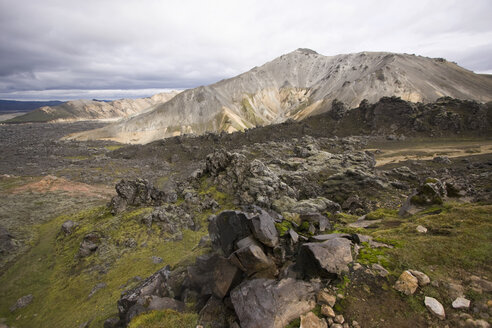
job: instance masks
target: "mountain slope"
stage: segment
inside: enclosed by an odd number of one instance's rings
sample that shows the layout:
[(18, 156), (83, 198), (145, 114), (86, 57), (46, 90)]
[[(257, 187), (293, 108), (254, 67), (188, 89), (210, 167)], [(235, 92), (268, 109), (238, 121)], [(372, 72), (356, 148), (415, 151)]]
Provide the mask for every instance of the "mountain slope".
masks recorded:
[(94, 139), (106, 139), (129, 143), (145, 143), (166, 137), (189, 133), (201, 134), (206, 132), (235, 131), (284, 121), (289, 118), (300, 120), (312, 115), (330, 110), (332, 101), (337, 99), (354, 108), (364, 99), (373, 102), (384, 96), (398, 96), (405, 100), (417, 102), (429, 102), (443, 96), (466, 99), (472, 99), (483, 102), (492, 101), (492, 81), (486, 77), (475, 74), (443, 59), (435, 59), (412, 55), (377, 52), (366, 52), (333, 56), (324, 56), (307, 49), (299, 49), (233, 78), (227, 79), (208, 86), (203, 86), (185, 91), (168, 102), (157, 106), (152, 110), (101, 129), (79, 133), (68, 137), (81, 140)]
[(93, 100), (80, 100), (70, 101), (54, 106), (46, 106), (38, 108), (30, 112), (7, 121), (9, 123), (36, 122), (69, 121), (96, 120), (114, 120), (134, 115), (139, 113), (156, 105), (164, 103), (179, 93), (176, 90), (171, 92), (160, 93), (148, 98), (128, 99), (121, 99), (109, 102)]

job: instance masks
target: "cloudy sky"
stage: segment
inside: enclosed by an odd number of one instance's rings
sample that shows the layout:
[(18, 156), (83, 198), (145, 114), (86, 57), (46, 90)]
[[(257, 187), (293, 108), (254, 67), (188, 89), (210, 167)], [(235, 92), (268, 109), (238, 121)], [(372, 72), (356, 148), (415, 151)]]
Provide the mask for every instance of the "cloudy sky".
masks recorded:
[(216, 0), (209, 1), (95, 0), (0, 0), (0, 99), (36, 99), (113, 98), (147, 96), (166, 89), (183, 89), (211, 83), (221, 79), (234, 76), (299, 47), (310, 48), (325, 55), (365, 51), (385, 51), (411, 53), (433, 57), (443, 57), (475, 72), (492, 73), (492, 0), (451, 1), (433, 0), (398, 1), (392, 0), (329, 1), (325, 0), (282, 1)]

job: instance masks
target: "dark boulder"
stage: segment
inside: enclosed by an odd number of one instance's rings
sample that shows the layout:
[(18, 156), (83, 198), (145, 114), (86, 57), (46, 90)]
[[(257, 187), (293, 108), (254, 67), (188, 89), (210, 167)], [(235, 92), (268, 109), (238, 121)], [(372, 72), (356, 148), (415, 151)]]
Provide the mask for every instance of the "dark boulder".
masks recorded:
[(250, 220), (245, 213), (237, 211), (224, 211), (212, 219), (209, 225), (208, 231), (214, 247), (222, 249), (226, 257), (230, 255), (234, 250), (235, 243), (240, 240), (252, 234), (249, 223)]
[(213, 274), (214, 283), (213, 290), (213, 294), (220, 299), (222, 299), (229, 293), (230, 289), (234, 287), (241, 281), (242, 277), (242, 271), (236, 266), (230, 263), (228, 259), (221, 257), (216, 263), (215, 268)]
[(211, 296), (208, 300), (204, 307), (200, 310), (198, 323), (204, 327), (225, 328), (229, 328), (235, 322), (236, 318), (234, 312), (225, 305), (221, 299)]
[(80, 245), (78, 255), (81, 257), (86, 257), (90, 255), (98, 249), (100, 242), (102, 238), (102, 234), (100, 232), (94, 231), (93, 231), (84, 236), (84, 238)]
[(352, 255), (351, 242), (349, 239), (343, 238), (334, 238), (324, 242), (318, 243), (306, 243), (301, 246), (297, 260), (297, 267), (305, 276), (312, 277), (335, 278), (344, 272), (348, 272), (348, 264), (353, 261)]
[(66, 235), (70, 235), (77, 226), (78, 224), (75, 222), (71, 220), (68, 220), (64, 222), (61, 227), (61, 231)]
[(315, 294), (319, 288), (319, 286), (303, 281), (288, 278), (277, 281), (269, 279), (261, 279), (247, 280), (231, 291), (231, 300), (240, 322), (241, 328), (277, 328), (284, 327), (299, 316), (313, 309), (316, 305), (315, 298)]
[(275, 226), (275, 221), (266, 211), (259, 209), (257, 214), (253, 215), (249, 221), (251, 230), (256, 238), (258, 240), (265, 245), (272, 248), (278, 245), (279, 241), (278, 237), (278, 232)]
[(278, 274), (278, 271), (273, 260), (265, 254), (261, 247), (252, 244), (235, 251), (230, 257), (230, 261), (239, 268), (243, 271), (249, 276), (264, 277), (270, 277), (272, 278)]

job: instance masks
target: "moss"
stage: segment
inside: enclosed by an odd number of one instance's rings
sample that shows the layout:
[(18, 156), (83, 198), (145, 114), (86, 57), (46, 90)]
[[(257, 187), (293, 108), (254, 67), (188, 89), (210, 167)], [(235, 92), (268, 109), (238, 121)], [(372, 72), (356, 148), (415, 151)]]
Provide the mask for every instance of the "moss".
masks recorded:
[(110, 151), (118, 150), (119, 149), (123, 147), (123, 145), (108, 145), (104, 147), (106, 149)]
[(291, 222), (287, 220), (283, 220), (282, 222), (276, 222), (275, 225), (278, 232), (281, 237), (286, 235), (290, 229), (293, 229), (293, 226)]
[(363, 243), (364, 248), (360, 249), (358, 257), (358, 262), (367, 266), (376, 263), (381, 265), (388, 270), (392, 269), (390, 265), (390, 259), (386, 253), (384, 248), (371, 248), (367, 243)]
[(300, 318), (297, 318), (295, 319), (288, 324), (285, 328), (296, 328), (300, 327)]
[(209, 178), (203, 176), (200, 181), (200, 186), (198, 192), (199, 196), (203, 197), (208, 196), (214, 199), (219, 205), (223, 209), (235, 209), (234, 201), (233, 197), (229, 194), (219, 191), (216, 186), (211, 183)]
[(171, 310), (164, 310), (162, 311), (154, 311), (140, 315), (136, 317), (129, 323), (128, 327), (131, 328), (194, 328), (197, 326), (198, 316), (196, 313), (181, 313)]
[(341, 212), (336, 214), (335, 215), (335, 219), (340, 222), (345, 223), (351, 223), (357, 221), (358, 217), (358, 216), (346, 213)]

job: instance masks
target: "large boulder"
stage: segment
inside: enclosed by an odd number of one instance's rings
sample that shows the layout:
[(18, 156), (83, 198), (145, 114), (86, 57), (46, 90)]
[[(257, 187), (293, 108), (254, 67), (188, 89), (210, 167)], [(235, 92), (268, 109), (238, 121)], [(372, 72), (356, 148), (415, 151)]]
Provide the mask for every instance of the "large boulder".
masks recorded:
[(301, 246), (297, 259), (297, 267), (305, 275), (309, 277), (315, 277), (332, 278), (336, 277), (344, 272), (349, 272), (348, 264), (353, 261), (352, 254), (351, 242), (349, 239), (336, 237), (320, 243), (306, 243)]
[(222, 299), (229, 293), (230, 289), (234, 287), (241, 281), (242, 277), (242, 271), (235, 265), (231, 264), (229, 260), (221, 257), (217, 261), (213, 273), (213, 294), (218, 298)]
[(250, 227), (249, 219), (246, 213), (238, 211), (224, 211), (211, 219), (208, 230), (212, 243), (215, 248), (220, 248), (224, 252), (225, 256), (229, 256), (234, 251), (235, 243), (240, 240), (252, 234)]
[(288, 323), (314, 308), (316, 304), (315, 299), (315, 295), (320, 286), (289, 278), (278, 281), (267, 279), (261, 279), (247, 280), (231, 291), (231, 300), (240, 322), (241, 328), (278, 328), (286, 326)]
[(260, 242), (269, 247), (276, 247), (279, 243), (279, 237), (278, 232), (275, 226), (275, 222), (273, 218), (264, 210), (258, 209), (257, 213), (252, 216), (250, 222), (250, 227), (253, 234)]
[(152, 307), (156, 307), (172, 304), (176, 309), (180, 309), (182, 305), (170, 301), (166, 299), (162, 300), (155, 297), (163, 298), (168, 296), (167, 293), (166, 283), (169, 277), (171, 271), (169, 266), (166, 266), (146, 279), (135, 288), (124, 293), (118, 301), (118, 309), (120, 320), (120, 322), (126, 325), (133, 317), (141, 313), (152, 310), (148, 308), (151, 303)]

